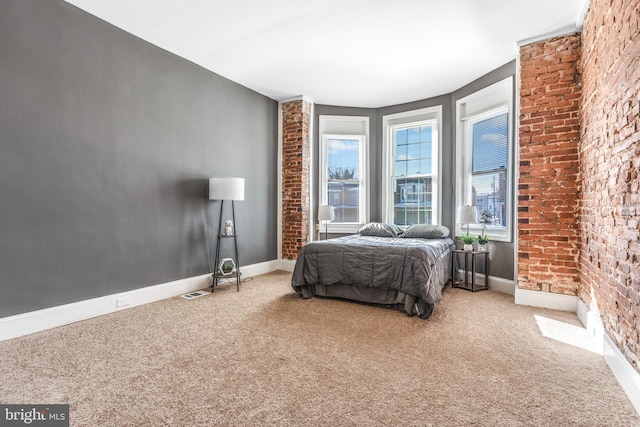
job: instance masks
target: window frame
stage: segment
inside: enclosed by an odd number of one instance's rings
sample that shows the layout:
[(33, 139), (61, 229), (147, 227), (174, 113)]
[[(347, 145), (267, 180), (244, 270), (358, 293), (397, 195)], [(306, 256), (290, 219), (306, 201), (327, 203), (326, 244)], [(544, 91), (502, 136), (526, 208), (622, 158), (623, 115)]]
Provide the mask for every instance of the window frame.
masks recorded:
[(442, 168), (442, 105), (397, 113), (383, 116), (383, 143), (382, 180), (381, 185), (382, 191), (381, 210), (383, 223), (394, 223), (394, 207), (395, 157), (395, 147), (394, 134), (397, 129), (428, 125), (432, 125), (432, 142), (431, 146), (432, 166), (431, 174), (432, 196), (432, 224), (440, 224), (442, 217), (442, 179), (440, 175)]
[[(468, 205), (475, 205), (472, 188), (473, 125), (482, 121), (507, 113), (507, 152), (505, 205), (507, 209), (505, 227), (480, 224), (469, 224), (469, 235), (479, 235), (484, 231), (491, 241), (508, 242), (513, 242), (513, 235), (515, 212), (513, 191), (515, 178), (513, 161), (515, 146), (514, 135), (513, 78), (509, 77), (503, 80), (461, 99), (456, 102), (457, 123), (458, 127), (456, 149), (459, 154), (457, 158), (457, 168), (456, 201), (457, 206)], [(467, 224), (455, 224), (454, 231), (456, 237), (467, 233)]]
[(329, 181), (328, 174), (328, 141), (338, 139), (358, 140), (358, 174), (359, 190), (358, 205), (359, 213), (357, 222), (339, 222), (329, 221), (326, 226), (327, 232), (332, 233), (352, 233), (356, 232), (365, 224), (369, 221), (369, 211), (368, 206), (369, 196), (369, 177), (367, 139), (366, 135), (360, 134), (347, 134), (325, 133), (320, 137), (319, 180), (319, 206), (328, 205), (328, 185)]

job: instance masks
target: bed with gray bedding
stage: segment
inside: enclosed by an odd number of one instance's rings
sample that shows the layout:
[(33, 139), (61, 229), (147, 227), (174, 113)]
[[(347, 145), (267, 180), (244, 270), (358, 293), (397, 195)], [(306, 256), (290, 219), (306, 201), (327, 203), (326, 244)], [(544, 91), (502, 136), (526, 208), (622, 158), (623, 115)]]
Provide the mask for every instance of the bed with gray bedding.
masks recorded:
[[(441, 300), (443, 288), (450, 277), (452, 249), (456, 246), (449, 236), (449, 229), (441, 226), (413, 226), (403, 233), (398, 229), (386, 224), (373, 223), (364, 227), (355, 235), (308, 243), (302, 249), (297, 259), (292, 278), (292, 287), (301, 298), (320, 296), (339, 298), (369, 303), (400, 306), (409, 315), (417, 314), (424, 319), (430, 316), (436, 303)], [(388, 233), (384, 232), (386, 228), (390, 229)]]

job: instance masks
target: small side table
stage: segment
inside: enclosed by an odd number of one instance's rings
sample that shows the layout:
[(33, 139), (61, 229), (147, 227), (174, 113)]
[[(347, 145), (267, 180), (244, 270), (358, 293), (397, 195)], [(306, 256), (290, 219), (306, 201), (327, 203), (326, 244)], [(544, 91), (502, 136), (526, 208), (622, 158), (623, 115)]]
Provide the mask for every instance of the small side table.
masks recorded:
[[(453, 250), (451, 276), (452, 287), (457, 288), (461, 288), (472, 292), (489, 289), (488, 273), (489, 269), (489, 251), (475, 251)], [(484, 256), (485, 268), (485, 281), (484, 286), (476, 286), (476, 256)], [(464, 280), (456, 281), (456, 266), (458, 258), (458, 254), (463, 254), (464, 262), (463, 261), (464, 275)], [(471, 284), (468, 278), (469, 274), (468, 261), (470, 257), (470, 262)]]

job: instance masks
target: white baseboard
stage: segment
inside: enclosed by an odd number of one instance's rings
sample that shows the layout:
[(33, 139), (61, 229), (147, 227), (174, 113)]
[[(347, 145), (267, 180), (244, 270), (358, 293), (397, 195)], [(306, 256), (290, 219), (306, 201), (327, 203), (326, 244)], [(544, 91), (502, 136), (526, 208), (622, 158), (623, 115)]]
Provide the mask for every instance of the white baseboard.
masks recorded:
[(521, 289), (516, 286), (514, 295), (516, 304), (537, 307), (546, 308), (563, 311), (577, 312), (577, 306), (579, 298), (575, 296), (559, 294), (554, 293)]
[[(503, 278), (489, 275), (489, 288), (490, 290), (508, 294), (510, 295), (514, 295), (515, 284), (513, 280)], [(485, 282), (485, 277), (484, 273), (480, 273), (476, 272), (476, 284), (479, 286), (484, 286)], [(463, 268), (458, 270), (459, 277), (463, 277), (464, 272)]]
[[(142, 288), (49, 308), (2, 318), (0, 318), (0, 341), (6, 340), (72, 323), (110, 313), (206, 288), (211, 286), (211, 273), (207, 274)], [(277, 270), (280, 263), (276, 260), (241, 267), (242, 278), (268, 273)]]
[(589, 334), (593, 339), (606, 362), (636, 410), (640, 415), (640, 375), (633, 367), (613, 342), (605, 331), (599, 315), (596, 310), (590, 310), (582, 300), (578, 300), (577, 315)]
[(604, 345), (603, 338), (606, 333), (605, 333), (603, 325), (599, 315), (595, 310), (590, 310), (582, 300), (578, 299), (577, 308), (577, 315), (580, 321), (586, 329), (589, 335), (594, 341), (601, 353)]
[(250, 265), (241, 267), (241, 272), (243, 278), (256, 276), (269, 273), (275, 271), (279, 269), (279, 264), (278, 260), (269, 261)]
[(489, 289), (495, 291), (511, 295), (514, 295), (515, 291), (515, 284), (513, 280), (493, 276), (489, 276)]
[(616, 346), (606, 333), (603, 335), (603, 355), (609, 367), (614, 374), (616, 378), (636, 410), (640, 415), (640, 376)]

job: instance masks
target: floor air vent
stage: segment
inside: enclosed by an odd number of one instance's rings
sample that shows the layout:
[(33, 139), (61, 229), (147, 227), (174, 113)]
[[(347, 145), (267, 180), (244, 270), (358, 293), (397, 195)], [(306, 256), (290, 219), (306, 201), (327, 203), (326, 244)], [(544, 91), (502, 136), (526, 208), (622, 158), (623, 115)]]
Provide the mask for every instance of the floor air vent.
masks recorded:
[(210, 294), (212, 292), (210, 292), (203, 290), (199, 290), (197, 291), (186, 294), (182, 295), (180, 295), (184, 298), (189, 299), (193, 299)]

